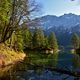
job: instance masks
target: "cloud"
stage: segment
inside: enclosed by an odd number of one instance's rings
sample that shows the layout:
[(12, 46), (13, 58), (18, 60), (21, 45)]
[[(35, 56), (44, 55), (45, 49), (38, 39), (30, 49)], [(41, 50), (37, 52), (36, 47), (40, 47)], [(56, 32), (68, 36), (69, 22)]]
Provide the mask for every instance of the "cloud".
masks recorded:
[(77, 5), (80, 6), (80, 0), (69, 0), (71, 1)]
[(80, 0), (70, 0), (73, 2), (77, 5), (80, 5)]

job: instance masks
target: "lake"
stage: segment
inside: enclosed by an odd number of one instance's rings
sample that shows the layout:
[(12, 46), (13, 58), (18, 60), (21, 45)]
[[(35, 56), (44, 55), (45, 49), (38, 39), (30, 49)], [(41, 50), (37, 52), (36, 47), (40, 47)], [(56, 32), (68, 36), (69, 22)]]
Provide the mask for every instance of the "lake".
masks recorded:
[(26, 57), (24, 61), (20, 63), (15, 65), (14, 69), (13, 69), (11, 74), (13, 75), (13, 71), (16, 73), (14, 73), (17, 80), (72, 80), (77, 79), (75, 80), (80, 80), (80, 77), (75, 77), (71, 75), (65, 74), (59, 72), (53, 71), (55, 70), (48, 69), (48, 67), (51, 68), (49, 67), (53, 68), (57, 68), (62, 70), (71, 71), (77, 71), (77, 69), (80, 73), (80, 66), (79, 61), (80, 63), (79, 56), (71, 53), (62, 52), (53, 54), (45, 54), (40, 52), (30, 51), (25, 53), (29, 56), (27, 57)]

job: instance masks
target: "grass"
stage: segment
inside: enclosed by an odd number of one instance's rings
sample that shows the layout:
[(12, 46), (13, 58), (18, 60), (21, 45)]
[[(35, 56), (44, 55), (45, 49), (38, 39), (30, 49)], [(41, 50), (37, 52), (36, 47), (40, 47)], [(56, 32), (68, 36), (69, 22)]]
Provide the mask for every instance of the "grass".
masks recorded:
[(7, 65), (14, 62), (18, 60), (24, 59), (24, 58), (26, 55), (22, 52), (16, 52), (12, 49), (11, 49), (3, 44), (0, 44), (0, 60), (3, 60), (5, 64), (6, 65)]
[[(12, 69), (12, 65), (11, 64), (16, 64), (16, 62), (20, 61), (20, 60), (24, 60), (25, 57), (27, 56), (23, 52), (17, 52), (12, 49), (11, 49), (10, 48), (3, 44), (0, 44), (0, 61), (3, 61), (4, 62), (4, 66), (3, 66), (3, 63), (0, 62), (0, 65), (1, 67), (0, 67), (0, 77), (5, 76), (10, 74), (9, 72)], [(7, 66), (7, 65), (10, 65), (10, 66)], [(4, 67), (5, 66), (5, 67)]]

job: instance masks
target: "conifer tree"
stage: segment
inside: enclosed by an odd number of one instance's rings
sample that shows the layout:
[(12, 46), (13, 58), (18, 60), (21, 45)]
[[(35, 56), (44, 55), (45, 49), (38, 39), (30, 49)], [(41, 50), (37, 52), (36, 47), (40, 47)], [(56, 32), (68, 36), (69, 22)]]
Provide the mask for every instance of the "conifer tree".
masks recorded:
[(33, 47), (38, 47), (36, 48), (42, 47), (40, 48), (44, 47), (45, 43), (44, 45), (45, 39), (44, 34), (42, 30), (40, 29), (36, 29), (33, 36)]
[(48, 39), (48, 43), (50, 48), (54, 49), (58, 49), (58, 45), (56, 37), (54, 32), (51, 32)]
[(28, 30), (30, 29), (25, 29), (23, 32), (23, 36), (24, 48), (27, 48), (25, 47), (30, 48), (32, 47), (32, 33)]
[(16, 45), (15, 49), (16, 47), (18, 51), (22, 51), (23, 49), (23, 42), (22, 31), (19, 27), (18, 29), (15, 33), (15, 37), (16, 39), (14, 45), (15, 47)]
[(17, 28), (17, 29), (16, 33), (15, 30), (12, 35), (6, 42), (7, 45), (11, 48), (12, 48), (17, 51), (23, 51), (23, 41), (22, 32), (21, 28)]
[(71, 39), (71, 43), (73, 48), (75, 49), (79, 48), (80, 42), (79, 36), (75, 33), (73, 33)]
[(48, 44), (49, 46), (48, 41), (48, 36), (45, 36), (45, 38), (44, 47), (47, 48), (49, 47)]

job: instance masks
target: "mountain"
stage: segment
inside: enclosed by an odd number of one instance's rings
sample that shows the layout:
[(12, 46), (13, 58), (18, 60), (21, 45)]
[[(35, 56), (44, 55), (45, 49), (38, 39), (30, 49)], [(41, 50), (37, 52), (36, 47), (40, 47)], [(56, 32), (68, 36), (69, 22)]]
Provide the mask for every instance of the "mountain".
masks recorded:
[(61, 16), (58, 17), (53, 15), (47, 15), (40, 18), (37, 19), (39, 19), (41, 23), (41, 27), (46, 30), (47, 30), (53, 27), (59, 27), (60, 26), (61, 27), (62, 26), (66, 28), (71, 28), (72, 27), (80, 24), (80, 15), (76, 15), (71, 13), (67, 14), (65, 14)]
[(66, 28), (62, 26), (57, 27), (53, 27), (47, 30), (45, 30), (45, 34), (48, 35), (51, 33), (49, 32), (55, 32), (55, 34), (56, 34), (59, 45), (66, 46), (72, 45), (71, 44), (71, 39), (72, 33), (77, 33), (80, 37), (80, 25), (75, 25), (75, 26), (68, 28)]
[(74, 33), (74, 32), (78, 34), (79, 36), (80, 34), (80, 15), (76, 15), (71, 13), (67, 14), (65, 14), (61, 16), (58, 17), (58, 16), (51, 15), (47, 15), (39, 18), (38, 19), (40, 22), (40, 26), (44, 31), (47, 36), (48, 34), (49, 36), (50, 32), (55, 32), (56, 35), (58, 40), (59, 45), (66, 46), (70, 45), (71, 44), (70, 41), (72, 33)]

